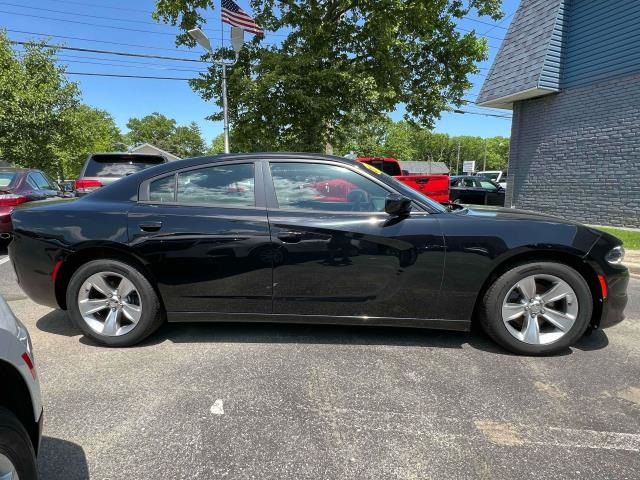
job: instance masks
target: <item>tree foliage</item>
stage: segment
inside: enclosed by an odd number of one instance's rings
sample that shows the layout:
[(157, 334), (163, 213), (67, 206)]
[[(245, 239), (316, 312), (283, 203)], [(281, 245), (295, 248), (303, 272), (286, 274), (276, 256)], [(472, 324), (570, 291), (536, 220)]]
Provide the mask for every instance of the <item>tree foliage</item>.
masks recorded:
[(55, 58), (56, 50), (37, 42), (26, 46), (22, 55), (13, 49), (5, 34), (0, 31), (0, 157), (12, 165), (42, 169), (56, 179), (72, 178), (78, 174), (88, 154), (92, 152), (113, 150), (121, 139), (120, 133), (112, 117), (106, 112), (80, 104), (80, 92), (77, 85), (67, 80), (64, 67), (58, 65)]
[[(407, 119), (428, 127), (451, 105), (461, 106), (463, 92), (471, 86), (468, 76), (478, 72), (476, 63), (487, 58), (487, 42), (472, 32), (462, 33), (456, 29), (456, 21), (472, 11), (496, 19), (501, 16), (501, 0), (325, 0), (251, 0), (250, 4), (258, 22), (269, 31), (289, 32), (280, 41), (270, 44), (254, 37), (243, 49), (238, 64), (229, 70), (229, 115), (238, 137), (234, 144), (235, 150), (330, 150), (337, 137), (337, 129), (354, 114), (373, 118), (394, 110), (400, 103), (405, 106)], [(205, 23), (201, 9), (213, 8), (214, 0), (157, 0), (155, 18), (179, 26), (183, 33), (177, 37), (177, 44), (196, 45), (184, 32)], [(205, 100), (215, 98), (220, 106), (221, 78), (219, 66), (212, 66), (207, 73), (190, 83)], [(231, 52), (218, 48), (213, 55), (218, 60)], [(220, 120), (221, 114), (217, 113), (210, 118)]]
[(176, 120), (169, 118), (162, 114), (155, 112), (141, 118), (130, 118), (127, 124), (128, 131), (126, 138), (130, 145), (149, 143), (181, 158), (203, 155), (207, 149), (199, 127), (194, 121), (187, 126), (178, 126)]
[[(484, 138), (475, 136), (452, 136), (442, 133), (435, 133), (406, 121), (394, 122), (383, 116), (374, 122), (364, 123), (356, 123), (341, 127), (339, 133), (340, 140), (336, 146), (336, 154), (343, 155), (353, 152), (360, 156), (388, 156), (404, 160), (418, 160), (443, 162), (449, 167), (452, 174), (456, 172), (456, 164), (459, 172), (462, 168), (462, 162), (466, 160), (475, 160), (477, 170), (484, 169), (486, 160), (486, 169), (503, 169), (507, 167), (509, 151), (509, 138), (501, 137)], [(460, 155), (458, 163), (458, 144), (460, 148)]]
[(0, 31), (0, 156), (6, 161), (14, 165), (40, 168), (55, 177), (62, 174), (63, 166), (58, 160), (57, 152), (63, 147), (66, 132), (69, 132), (71, 117), (69, 113), (79, 105), (79, 91), (76, 84), (68, 81), (65, 76), (63, 67), (57, 65), (54, 58), (56, 51), (41, 44), (29, 44), (21, 56), (13, 49), (4, 32)]
[(89, 154), (97, 152), (106, 152), (122, 150), (126, 147), (123, 142), (121, 133), (116, 125), (112, 116), (105, 111), (93, 108), (86, 105), (80, 105), (75, 108), (68, 110), (66, 114), (68, 129), (60, 135), (62, 142), (54, 147), (54, 151), (62, 168), (61, 178), (75, 178), (80, 172)]

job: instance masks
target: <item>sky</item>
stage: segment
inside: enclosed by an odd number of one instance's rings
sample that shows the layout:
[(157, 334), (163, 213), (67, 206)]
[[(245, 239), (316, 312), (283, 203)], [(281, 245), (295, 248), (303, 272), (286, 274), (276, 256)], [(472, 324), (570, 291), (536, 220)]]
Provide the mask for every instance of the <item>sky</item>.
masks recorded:
[[(10, 39), (20, 41), (49, 38), (49, 43), (80, 48), (197, 59), (201, 53), (199, 47), (192, 49), (175, 46), (176, 27), (156, 23), (150, 16), (155, 4), (153, 0), (32, 0), (0, 0), (0, 28), (5, 28)], [(217, 110), (217, 106), (200, 98), (184, 80), (160, 80), (74, 75), (68, 76), (80, 85), (84, 102), (94, 107), (109, 111), (123, 132), (130, 117), (141, 117), (156, 111), (176, 120), (181, 125), (195, 121), (200, 127), (207, 144), (222, 131), (222, 123), (209, 121), (205, 118)], [(153, 59), (137, 58), (76, 51), (62, 51), (58, 56), (60, 62), (66, 64), (68, 72), (184, 78), (193, 78), (202, 67), (198, 63)], [(511, 111), (490, 109), (469, 105), (464, 107), (468, 114), (444, 113), (433, 131), (455, 135), (496, 136), (510, 136), (511, 119), (486, 116), (479, 113), (509, 116)], [(462, 30), (474, 30), (480, 35), (487, 36), (489, 44), (489, 59), (478, 64), (481, 73), (472, 77), (473, 86), (465, 95), (466, 99), (475, 100), (520, 0), (503, 0), (504, 18), (497, 23), (486, 17), (472, 17), (461, 20), (457, 26)], [(226, 24), (222, 33), (218, 1), (215, 9), (205, 13), (208, 23), (204, 29), (214, 46), (219, 45), (223, 34), (228, 46), (229, 28)], [(279, 34), (266, 32), (265, 42), (278, 42)], [(235, 0), (241, 7), (250, 13), (248, 0)], [(403, 113), (401, 105), (391, 116), (398, 121)]]

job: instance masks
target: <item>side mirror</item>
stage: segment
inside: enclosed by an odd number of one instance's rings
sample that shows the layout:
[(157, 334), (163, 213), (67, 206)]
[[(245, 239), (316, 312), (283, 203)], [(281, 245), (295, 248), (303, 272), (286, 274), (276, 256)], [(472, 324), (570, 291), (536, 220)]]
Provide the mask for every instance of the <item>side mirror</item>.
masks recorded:
[(410, 214), (411, 208), (411, 200), (408, 198), (398, 194), (389, 194), (385, 200), (385, 212), (390, 215), (395, 216), (406, 216)]

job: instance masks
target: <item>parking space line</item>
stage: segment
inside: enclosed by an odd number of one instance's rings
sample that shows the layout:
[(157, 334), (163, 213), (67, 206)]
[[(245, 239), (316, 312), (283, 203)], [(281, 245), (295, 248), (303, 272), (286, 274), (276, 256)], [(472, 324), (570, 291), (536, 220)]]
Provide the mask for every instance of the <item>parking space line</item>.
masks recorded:
[(9, 256), (5, 256), (7, 257), (0, 258), (0, 265), (1, 265), (8, 262), (10, 260)]

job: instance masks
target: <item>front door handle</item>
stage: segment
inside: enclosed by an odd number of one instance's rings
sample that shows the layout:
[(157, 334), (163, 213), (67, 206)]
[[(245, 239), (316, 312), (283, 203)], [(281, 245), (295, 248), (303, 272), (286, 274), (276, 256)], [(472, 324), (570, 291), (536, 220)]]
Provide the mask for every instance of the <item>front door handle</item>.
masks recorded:
[(148, 222), (144, 222), (139, 224), (139, 226), (142, 231), (149, 232), (155, 232), (160, 230), (162, 226), (162, 222), (160, 221), (150, 221)]
[(277, 238), (286, 243), (297, 243), (301, 241), (303, 235), (302, 232), (292, 231), (282, 231), (277, 234)]

